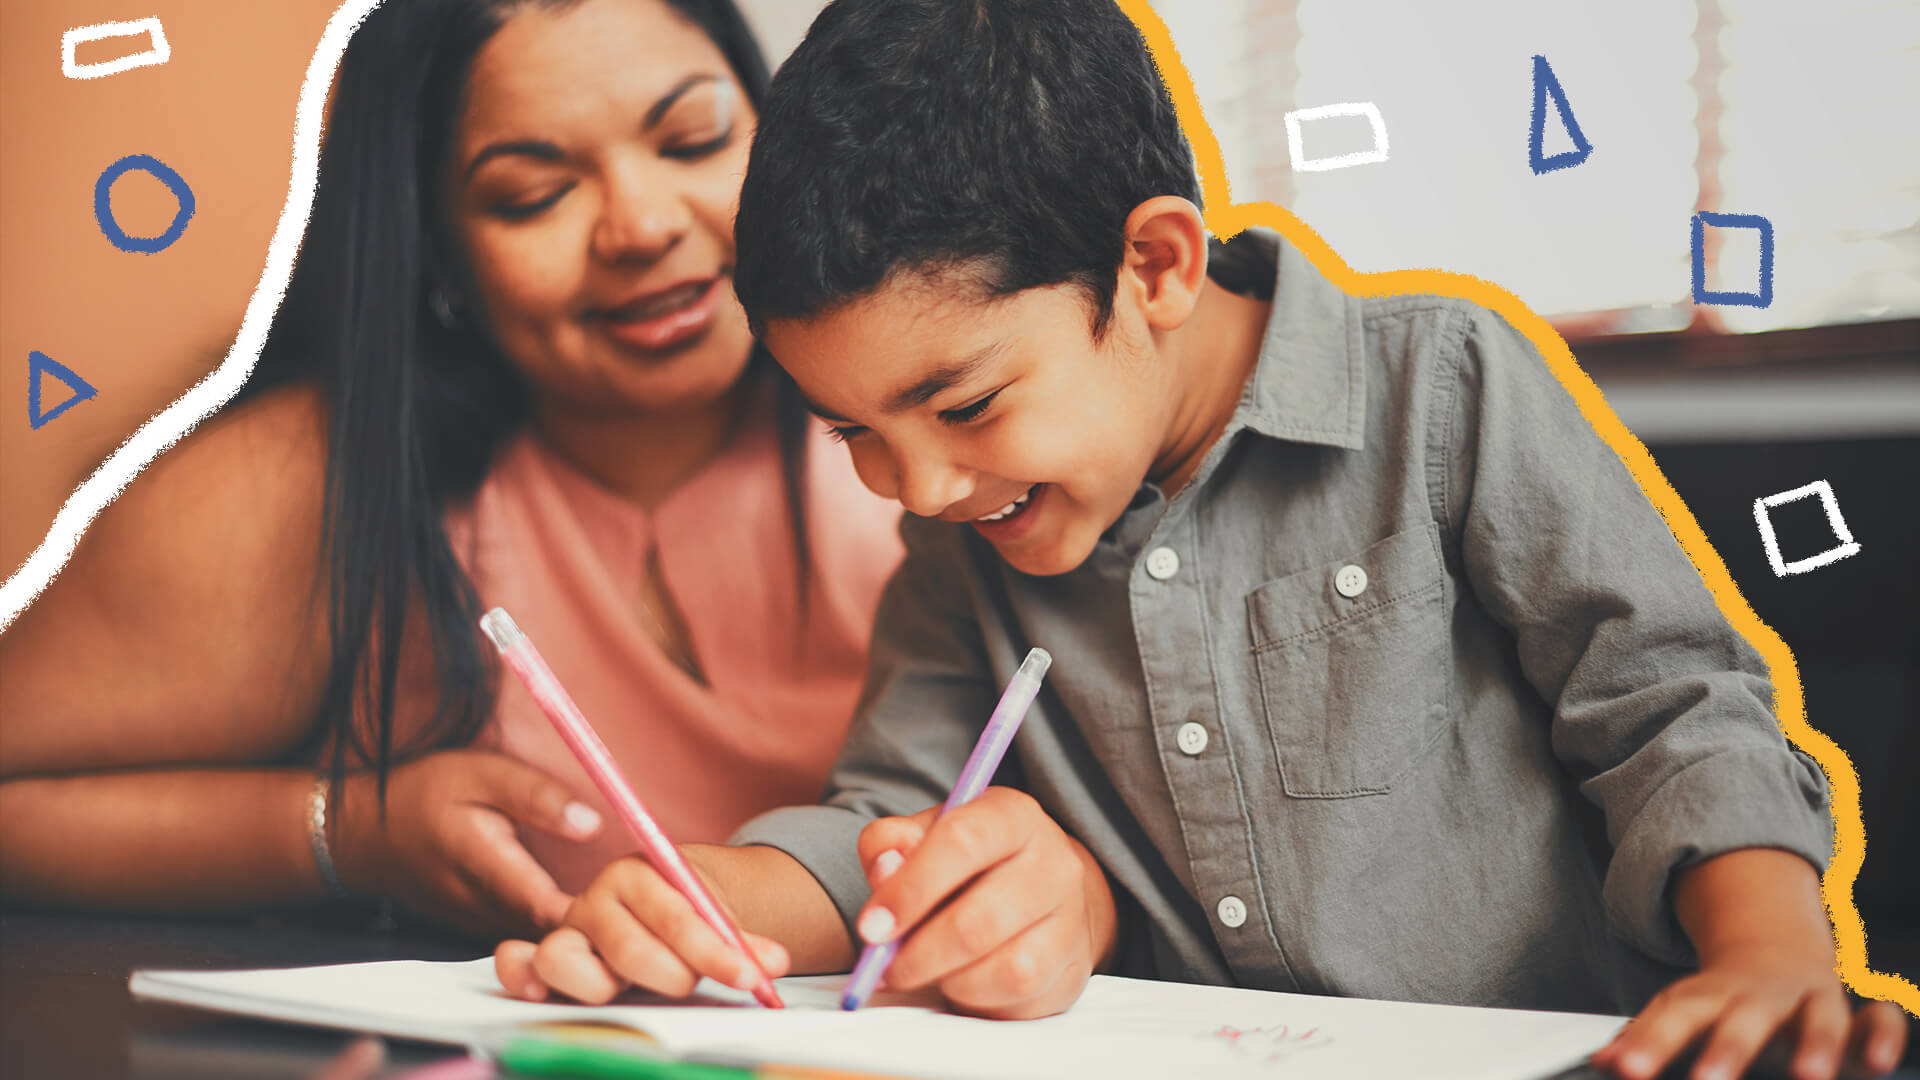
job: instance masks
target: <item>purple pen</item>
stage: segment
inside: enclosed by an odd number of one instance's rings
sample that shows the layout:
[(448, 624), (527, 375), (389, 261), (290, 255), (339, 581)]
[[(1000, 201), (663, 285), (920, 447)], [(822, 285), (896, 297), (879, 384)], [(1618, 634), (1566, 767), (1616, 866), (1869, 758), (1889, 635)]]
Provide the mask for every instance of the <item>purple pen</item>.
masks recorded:
[[(1051, 655), (1039, 647), (1032, 648), (1009, 682), (940, 812), (941, 816), (979, 796), (989, 784), (1024, 719), (1051, 663)], [(856, 1010), (866, 1003), (897, 951), (899, 938), (892, 941), (867, 945), (852, 971), (842, 997), (842, 1009)]]

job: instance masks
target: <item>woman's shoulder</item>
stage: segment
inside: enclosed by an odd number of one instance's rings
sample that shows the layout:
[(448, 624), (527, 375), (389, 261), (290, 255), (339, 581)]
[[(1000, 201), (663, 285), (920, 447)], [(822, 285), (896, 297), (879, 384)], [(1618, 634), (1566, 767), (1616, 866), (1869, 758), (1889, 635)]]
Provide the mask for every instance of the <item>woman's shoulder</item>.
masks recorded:
[[(317, 689), (326, 665), (326, 604), (319, 564), (325, 494), (326, 410), (315, 391), (292, 389), (273, 392), (206, 421), (141, 473), (86, 531), (69, 562), (5, 637), (8, 713), (56, 704), (77, 694), (98, 697), (79, 726), (95, 726), (92, 753), (139, 762), (181, 753), (202, 760), (260, 756), (284, 747), (305, 720), (299, 702)], [(80, 734), (71, 732), (36, 748), (10, 745), (6, 755), (58, 768)]]
[[(309, 386), (277, 389), (209, 419), (150, 465), (102, 515), (87, 539), (117, 555), (133, 555), (136, 548), (146, 548), (149, 556), (200, 562), (211, 556), (249, 553), (278, 560), (292, 554), (288, 547), (305, 547), (310, 561), (324, 506), (327, 456), (327, 410), (320, 392)], [(297, 537), (311, 542), (290, 545)]]

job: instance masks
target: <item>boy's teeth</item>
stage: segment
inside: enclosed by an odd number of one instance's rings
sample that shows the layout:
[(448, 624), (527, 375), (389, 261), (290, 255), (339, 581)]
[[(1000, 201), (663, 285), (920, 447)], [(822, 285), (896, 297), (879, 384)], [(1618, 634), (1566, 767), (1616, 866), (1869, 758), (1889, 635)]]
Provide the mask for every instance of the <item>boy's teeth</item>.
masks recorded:
[(997, 521), (1007, 517), (1027, 502), (1034, 490), (1030, 487), (1020, 496), (996, 512), (982, 517), (976, 520), (986, 522)]

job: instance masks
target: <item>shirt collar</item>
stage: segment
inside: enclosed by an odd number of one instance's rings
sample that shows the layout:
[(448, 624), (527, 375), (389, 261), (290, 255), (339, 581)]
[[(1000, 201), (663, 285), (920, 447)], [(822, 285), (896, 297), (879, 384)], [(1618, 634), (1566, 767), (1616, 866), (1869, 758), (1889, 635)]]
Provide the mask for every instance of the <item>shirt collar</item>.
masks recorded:
[(1243, 392), (1228, 430), (1244, 427), (1271, 438), (1357, 450), (1364, 446), (1364, 359), (1359, 301), (1343, 292), (1282, 237), (1269, 229), (1250, 229), (1235, 241), (1256, 243), (1277, 253), (1277, 273), (1271, 310), (1255, 371)]

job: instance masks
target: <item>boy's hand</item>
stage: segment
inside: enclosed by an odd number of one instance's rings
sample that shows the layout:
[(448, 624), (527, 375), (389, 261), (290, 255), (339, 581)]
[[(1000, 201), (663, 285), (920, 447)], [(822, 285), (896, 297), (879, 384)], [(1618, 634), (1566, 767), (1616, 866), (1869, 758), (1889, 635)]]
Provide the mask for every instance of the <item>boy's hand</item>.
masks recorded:
[[(537, 945), (527, 941), (506, 941), (495, 949), (496, 973), (506, 991), (529, 1000), (544, 1000), (552, 990), (587, 1004), (604, 1004), (631, 985), (674, 998), (690, 995), (702, 976), (742, 989), (749, 989), (756, 979), (749, 963), (698, 916), (692, 905), (641, 857), (631, 856), (609, 863), (566, 912), (564, 923)], [(682, 849), (688, 862), (729, 915), (739, 921), (703, 859), (737, 854), (737, 850), (690, 844)], [(786, 950), (774, 940), (743, 930), (742, 934), (769, 978), (784, 975), (791, 964)]]
[(1886, 1002), (1871, 1002), (1855, 1013), (1835, 972), (1835, 947), (1813, 867), (1798, 855), (1755, 847), (1718, 855), (1683, 871), (1674, 888), (1674, 911), (1700, 957), (1700, 970), (1663, 990), (1592, 1060), (1595, 1065), (1632, 1080), (1652, 1078), (1681, 1053), (1697, 1043), (1700, 1052), (1689, 1074), (1695, 1080), (1730, 1080), (1743, 1074), (1763, 1049), (1773, 1048), (1796, 1080), (1831, 1080), (1838, 1075), (1879, 1076), (1895, 1068), (1907, 1038), (1903, 1011)]
[(1850, 1006), (1843, 986), (1828, 965), (1794, 956), (1778, 944), (1762, 943), (1739, 955), (1728, 957), (1668, 986), (1604, 1048), (1592, 1057), (1593, 1065), (1632, 1080), (1651, 1078), (1697, 1040), (1702, 1048), (1689, 1075), (1694, 1080), (1735, 1080), (1770, 1043), (1796, 1080), (1832, 1080), (1837, 1076), (1881, 1076), (1896, 1067), (1905, 1044), (1907, 1023), (1903, 1010), (1887, 1002), (1868, 1002), (1856, 1012)]
[(408, 909), (472, 933), (494, 936), (541, 932), (558, 925), (572, 900), (515, 836), (516, 823), (572, 840), (586, 840), (600, 828), (598, 814), (576, 801), (564, 785), (532, 766), (491, 751), (465, 749), (438, 752), (397, 767), (389, 774), (385, 822), (381, 821), (372, 774), (354, 775), (348, 782), (334, 859), (344, 882), (353, 889), (390, 897)]
[(935, 821), (937, 806), (907, 818), (884, 818), (871, 823), (861, 834), (858, 851), (875, 889), (857, 924), (861, 938), (871, 942), (905, 937), (882, 983), (897, 990), (936, 985), (957, 1011), (994, 1018), (1031, 1018), (1059, 1013), (1071, 1005), (1112, 948), (1116, 932), (1114, 902), (1104, 874), (1088, 852), (1048, 817), (1031, 797), (1009, 788), (991, 787), (978, 798)]

